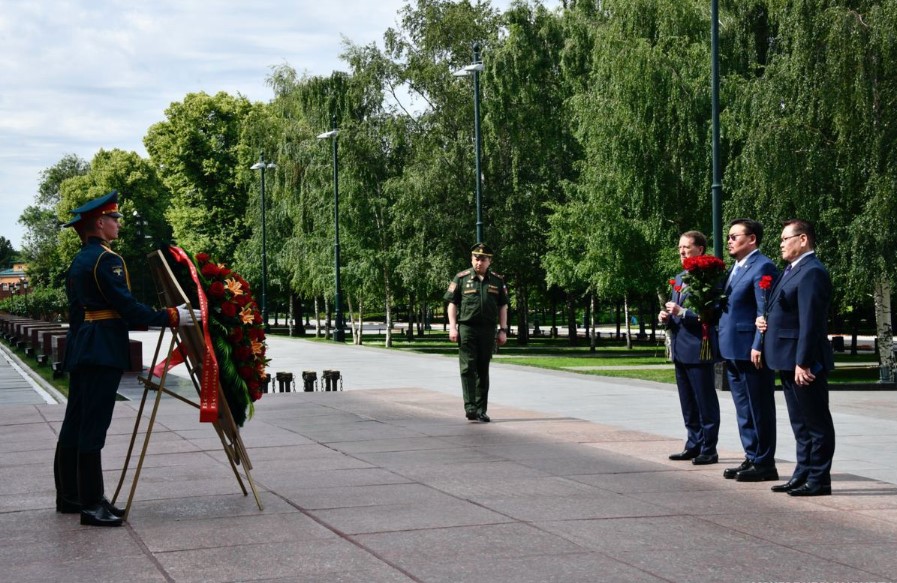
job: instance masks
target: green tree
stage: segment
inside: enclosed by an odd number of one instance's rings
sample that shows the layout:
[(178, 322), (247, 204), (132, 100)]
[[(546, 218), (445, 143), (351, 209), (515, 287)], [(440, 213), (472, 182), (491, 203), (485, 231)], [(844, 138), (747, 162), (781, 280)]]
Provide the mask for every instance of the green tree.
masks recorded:
[(882, 366), (894, 370), (890, 305), (897, 268), (897, 260), (892, 250), (897, 243), (897, 166), (891, 154), (897, 144), (897, 125), (888, 105), (897, 99), (897, 3), (892, 1), (839, 2), (827, 0), (804, 0), (786, 3), (774, 1), (767, 2), (774, 49), (761, 76), (741, 81), (737, 102), (732, 114), (733, 139), (739, 141), (740, 153), (732, 164), (733, 194), (730, 208), (739, 213), (749, 213), (771, 224), (795, 216), (815, 222), (819, 238), (819, 254), (832, 272), (837, 297), (842, 308), (874, 302)]
[(171, 204), (166, 214), (178, 244), (192, 252), (207, 252), (218, 261), (232, 263), (236, 246), (250, 234), (245, 218), (248, 195), (246, 181), (239, 178), (245, 171), (241, 165), (245, 160), (240, 158), (240, 140), (243, 122), (252, 106), (245, 97), (233, 97), (222, 91), (213, 97), (201, 92), (187, 95), (182, 102), (172, 103), (165, 112), (166, 120), (151, 126), (144, 140), (152, 164), (165, 185), (172, 193)]
[(26, 207), (18, 222), (25, 227), (22, 254), (28, 265), (29, 277), (33, 286), (61, 287), (65, 270), (67, 265), (58, 253), (60, 217), (57, 212), (60, 196), (61, 185), (68, 179), (86, 174), (90, 171), (90, 165), (84, 160), (73, 154), (65, 156), (53, 166), (41, 172), (38, 190), (33, 204)]
[[(69, 211), (92, 199), (114, 190), (119, 191), (119, 207), (123, 217), (119, 238), (112, 246), (125, 260), (130, 267), (130, 277), (133, 291), (139, 299), (150, 301), (155, 295), (146, 269), (142, 268), (146, 261), (145, 257), (157, 243), (170, 241), (171, 229), (165, 219), (165, 212), (169, 203), (169, 193), (158, 177), (152, 165), (136, 153), (119, 150), (100, 150), (91, 161), (89, 173), (67, 179), (61, 184), (60, 199), (57, 209), (59, 216), (70, 216)], [(58, 250), (62, 265), (66, 268), (80, 247), (80, 242), (73, 229), (66, 229), (60, 234)]]
[(10, 241), (4, 237), (0, 235), (0, 269), (8, 268), (11, 264), (18, 259), (18, 253), (15, 249)]
[(551, 223), (552, 252), (546, 257), (550, 282), (569, 281), (574, 273), (600, 298), (629, 303), (662, 291), (671, 266), (662, 250), (671, 249), (680, 232), (695, 228), (708, 231), (710, 219), (709, 174), (709, 38), (704, 4), (693, 1), (672, 4), (658, 0), (617, 0), (603, 3), (605, 11), (594, 13), (594, 42), (589, 83), (573, 97), (574, 127), (584, 151), (580, 180), (568, 184), (569, 203), (558, 207)]

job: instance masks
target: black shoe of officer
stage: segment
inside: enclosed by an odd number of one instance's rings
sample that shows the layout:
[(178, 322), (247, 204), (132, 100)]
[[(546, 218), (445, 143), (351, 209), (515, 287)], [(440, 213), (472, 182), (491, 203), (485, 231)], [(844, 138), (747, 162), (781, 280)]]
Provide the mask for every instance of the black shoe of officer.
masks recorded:
[(467, 413), (466, 411), (466, 419), (469, 420), (473, 421), (477, 420), (477, 413), (472, 411), (468, 411)]
[(481, 422), (487, 423), (491, 421), (491, 418), (485, 413), (478, 413), (477, 415), (477, 419)]
[(104, 496), (101, 502), (107, 509), (111, 514), (117, 517), (123, 517), (125, 514), (125, 510), (117, 507), (113, 505), (111, 501), (110, 501)]
[(113, 514), (102, 501), (87, 507), (81, 509), (80, 524), (94, 526), (121, 526), (123, 522), (122, 518)]

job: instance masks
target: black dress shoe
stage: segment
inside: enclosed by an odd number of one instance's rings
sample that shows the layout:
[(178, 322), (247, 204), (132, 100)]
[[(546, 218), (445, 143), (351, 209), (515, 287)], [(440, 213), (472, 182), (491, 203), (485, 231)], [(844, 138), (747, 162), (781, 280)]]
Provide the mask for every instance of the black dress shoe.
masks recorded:
[(123, 522), (122, 518), (111, 513), (102, 501), (81, 510), (80, 522), (82, 525), (101, 526), (121, 526)]
[(783, 484), (778, 484), (771, 487), (771, 491), (776, 492), (789, 492), (804, 485), (807, 480), (801, 479), (797, 479), (793, 478), (787, 482)]
[(735, 479), (740, 482), (754, 482), (778, 480), (779, 476), (777, 470), (774, 466), (764, 466), (752, 465), (752, 466), (737, 473)]
[(743, 470), (750, 468), (753, 464), (746, 458), (738, 467), (730, 468), (726, 468), (723, 473), (724, 479), (734, 479), (737, 473)]
[(471, 420), (472, 421), (477, 420), (477, 413), (475, 412), (466, 412), (466, 416), (467, 420)]
[(714, 454), (713, 455), (705, 454), (700, 454), (692, 459), (692, 464), (697, 465), (707, 465), (714, 464), (718, 462), (718, 455)]
[(686, 449), (681, 452), (668, 455), (670, 460), (679, 461), (684, 461), (691, 460), (695, 458), (699, 455), (699, 452), (694, 450), (688, 450)]
[(485, 413), (481, 413), (477, 414), (477, 419), (481, 422), (487, 423), (491, 421), (490, 417)]
[(791, 496), (824, 496), (831, 495), (832, 491), (830, 485), (817, 485), (806, 483), (805, 484), (787, 492)]
[(104, 496), (101, 502), (111, 514), (117, 517), (123, 517), (125, 514), (125, 509), (122, 509), (115, 506)]

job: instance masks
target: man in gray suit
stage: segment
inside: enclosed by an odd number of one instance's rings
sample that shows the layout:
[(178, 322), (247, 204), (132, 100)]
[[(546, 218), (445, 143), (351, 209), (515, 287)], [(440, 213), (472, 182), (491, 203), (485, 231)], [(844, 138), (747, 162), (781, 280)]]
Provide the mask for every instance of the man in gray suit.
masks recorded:
[(776, 434), (774, 387), (774, 376), (771, 370), (762, 364), (761, 335), (754, 326), (756, 318), (763, 315), (767, 293), (758, 285), (764, 276), (774, 277), (777, 271), (771, 260), (758, 250), (764, 234), (761, 223), (751, 219), (741, 218), (730, 222), (727, 245), (730, 256), (735, 260), (726, 285), (727, 301), (722, 311), (719, 323), (719, 340), (720, 354), (725, 360), (726, 372), (734, 404), (740, 437), (746, 457), (740, 466), (725, 469), (724, 478), (740, 481), (765, 481), (779, 479), (775, 464)]

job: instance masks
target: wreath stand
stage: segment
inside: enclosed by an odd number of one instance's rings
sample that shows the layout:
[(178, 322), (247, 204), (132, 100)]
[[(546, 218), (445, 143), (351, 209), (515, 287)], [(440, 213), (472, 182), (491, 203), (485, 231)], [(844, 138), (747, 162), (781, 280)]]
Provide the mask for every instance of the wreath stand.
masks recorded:
[[(171, 333), (166, 356), (162, 364), (183, 359), (198, 395), (201, 394), (202, 367), (206, 350), (212, 350), (205, 345), (199, 323), (195, 321), (194, 326), (168, 328), (162, 327), (147, 378), (139, 375), (137, 380), (145, 386), (118, 486), (112, 499), (113, 504), (118, 497), (128, 471), (150, 390), (154, 390), (156, 394), (125, 508), (124, 520), (128, 518), (163, 392), (200, 410), (201, 405), (166, 388), (168, 367), (164, 365), (157, 381), (153, 373), (160, 363), (159, 357), (166, 331)], [(247, 496), (248, 492), (237, 466), (241, 466), (260, 511), (264, 509), (251, 474), (252, 465), (217, 377), (214, 381), (217, 394), (218, 417), (211, 423), (220, 439), (229, 463), (243, 495)], [(151, 272), (163, 305), (171, 306), (189, 304), (187, 297), (175, 278), (162, 252), (157, 250), (147, 256)]]

